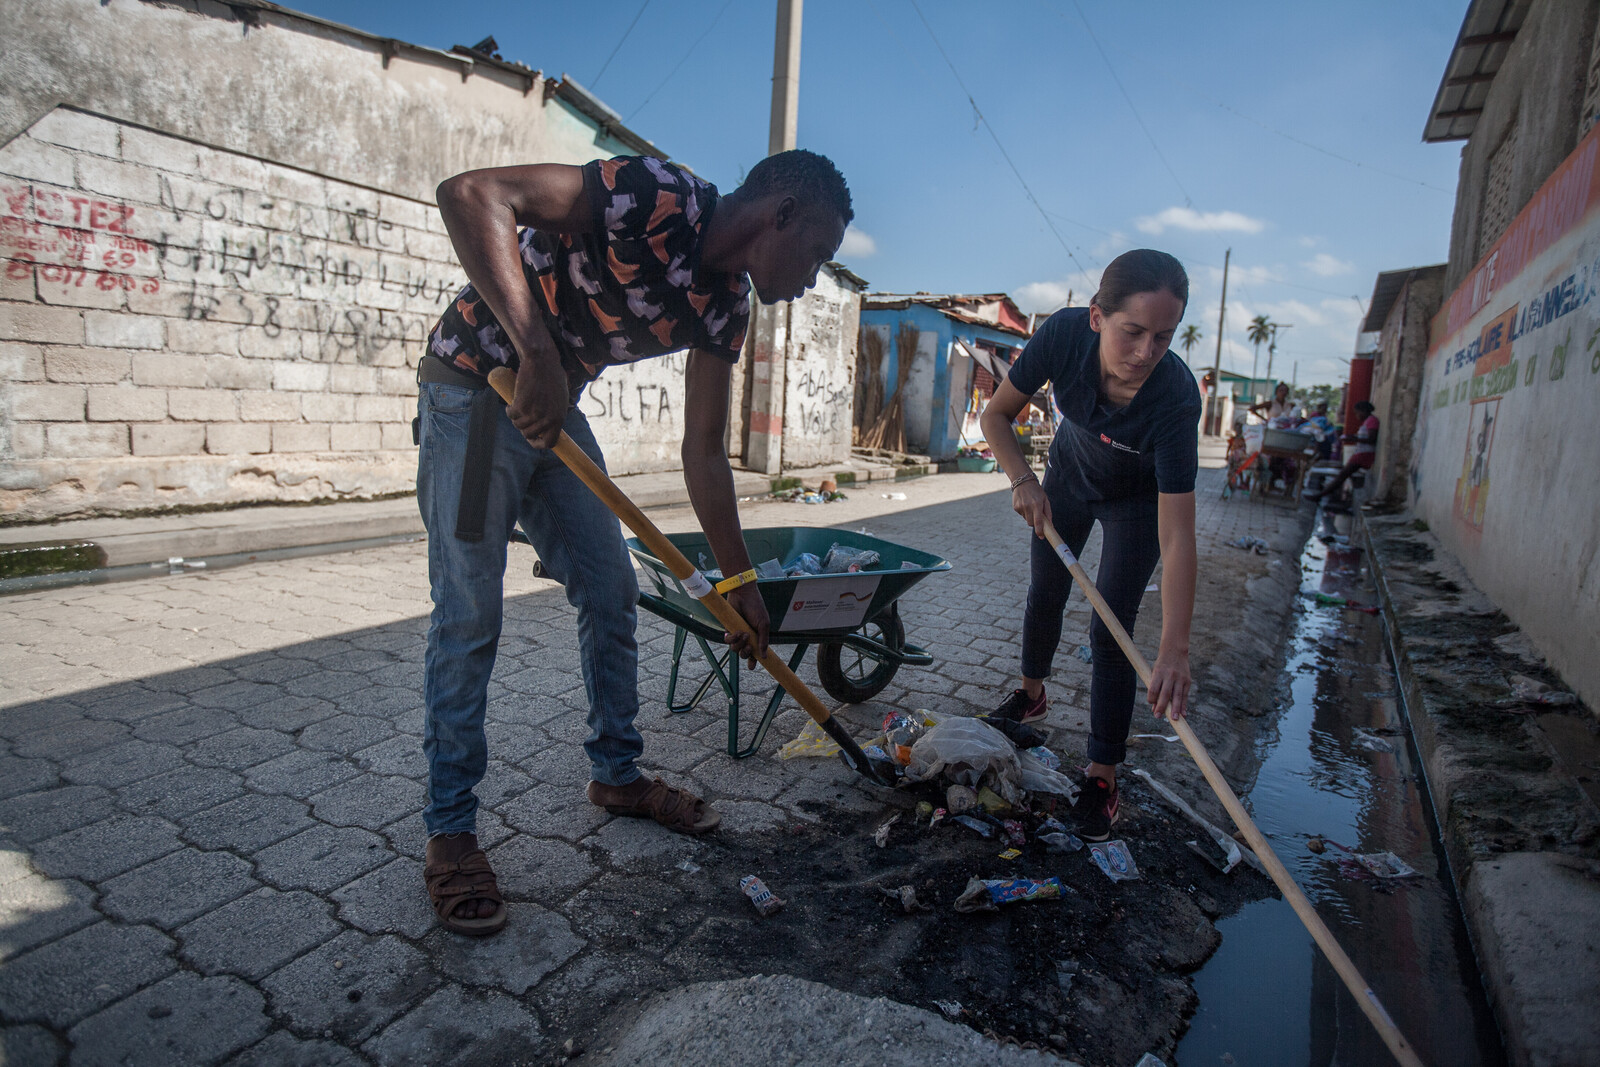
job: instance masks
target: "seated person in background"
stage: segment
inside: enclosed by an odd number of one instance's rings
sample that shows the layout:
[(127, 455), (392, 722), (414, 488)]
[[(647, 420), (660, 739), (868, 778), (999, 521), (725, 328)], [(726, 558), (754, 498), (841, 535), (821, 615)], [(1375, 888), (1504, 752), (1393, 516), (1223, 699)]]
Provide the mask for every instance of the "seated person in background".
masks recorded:
[(1370, 402), (1362, 401), (1355, 404), (1355, 415), (1360, 421), (1359, 429), (1353, 434), (1347, 434), (1343, 439), (1354, 446), (1339, 473), (1319, 491), (1305, 493), (1303, 498), (1312, 500), (1334, 495), (1357, 469), (1369, 469), (1374, 465), (1375, 447), (1379, 429), (1379, 421), (1374, 414), (1374, 407)]

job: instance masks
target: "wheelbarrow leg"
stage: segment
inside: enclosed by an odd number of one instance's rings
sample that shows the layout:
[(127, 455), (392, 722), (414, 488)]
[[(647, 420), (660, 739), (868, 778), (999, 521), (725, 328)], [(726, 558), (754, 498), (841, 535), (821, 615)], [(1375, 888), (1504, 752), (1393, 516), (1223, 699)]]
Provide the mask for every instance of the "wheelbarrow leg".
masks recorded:
[[(729, 702), (729, 733), (728, 752), (733, 758), (742, 759), (753, 755), (759, 748), (772, 721), (786, 694), (782, 687), (775, 685), (763, 715), (756, 729), (754, 738), (748, 747), (741, 749), (739, 743), (737, 676), (738, 664), (736, 660), (733, 668), (735, 686)], [(806, 642), (797, 643), (795, 651), (787, 663), (791, 671), (796, 671), (810, 646)]]

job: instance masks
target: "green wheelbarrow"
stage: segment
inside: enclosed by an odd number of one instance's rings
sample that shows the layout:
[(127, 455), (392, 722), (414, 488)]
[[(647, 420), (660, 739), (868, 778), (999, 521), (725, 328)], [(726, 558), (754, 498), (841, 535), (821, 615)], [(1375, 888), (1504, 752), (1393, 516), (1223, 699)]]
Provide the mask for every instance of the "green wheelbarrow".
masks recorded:
[[(770, 642), (774, 647), (795, 646), (787, 665), (796, 671), (810, 646), (816, 645), (818, 678), (830, 696), (844, 703), (866, 702), (889, 685), (901, 665), (928, 666), (934, 661), (929, 652), (907, 642), (896, 600), (926, 575), (952, 568), (945, 559), (862, 534), (828, 528), (768, 528), (743, 531), (751, 560), (788, 562), (802, 552), (824, 557), (833, 545), (878, 551), (881, 561), (870, 569), (852, 573), (757, 579), (771, 621)], [(724, 628), (636, 538), (627, 539), (627, 546), (644, 569), (649, 588), (641, 588), (639, 605), (676, 627), (668, 692), (669, 712), (680, 715), (698, 706), (716, 683), (727, 699), (729, 756), (744, 759), (758, 750), (786, 692), (775, 686), (749, 744), (741, 745), (740, 708), (740, 663), (723, 644)], [(677, 700), (685, 650), (692, 636), (710, 668), (688, 700)], [(668, 539), (691, 560), (712, 566), (708, 540), (700, 532), (668, 535)]]

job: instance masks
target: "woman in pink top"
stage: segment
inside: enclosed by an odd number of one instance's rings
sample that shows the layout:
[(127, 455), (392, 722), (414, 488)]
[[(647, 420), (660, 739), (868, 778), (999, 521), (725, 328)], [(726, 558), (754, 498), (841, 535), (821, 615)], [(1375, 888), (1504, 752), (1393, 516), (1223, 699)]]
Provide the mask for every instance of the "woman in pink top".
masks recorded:
[(1354, 405), (1355, 415), (1362, 420), (1358, 430), (1344, 437), (1345, 443), (1354, 443), (1351, 451), (1339, 473), (1319, 491), (1305, 493), (1304, 498), (1314, 500), (1335, 494), (1357, 469), (1371, 469), (1375, 458), (1375, 447), (1379, 429), (1379, 421), (1374, 414), (1374, 407), (1370, 402), (1362, 401)]

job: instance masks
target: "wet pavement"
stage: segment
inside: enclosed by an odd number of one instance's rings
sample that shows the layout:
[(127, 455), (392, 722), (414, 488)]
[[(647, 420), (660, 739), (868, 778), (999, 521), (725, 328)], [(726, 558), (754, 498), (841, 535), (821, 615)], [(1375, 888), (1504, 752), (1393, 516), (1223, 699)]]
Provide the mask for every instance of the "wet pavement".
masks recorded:
[[(1246, 802), (1259, 826), (1425, 1063), (1462, 1065), (1503, 1063), (1504, 1053), (1478, 975), (1419, 766), (1400, 715), (1381, 619), (1349, 608), (1316, 603), (1317, 594), (1376, 604), (1361, 552), (1339, 538), (1327, 545), (1313, 538), (1302, 556), (1301, 604), (1278, 697), (1283, 708), (1276, 738), (1265, 744), (1260, 772)], [(1194, 978), (1200, 1005), (1178, 1050), (1179, 1064), (1296, 1065), (1392, 1063), (1379, 1037), (1284, 900), (1257, 901), (1218, 923), (1223, 945)], [(1394, 882), (1349, 877), (1349, 852), (1393, 852), (1419, 875)], [(1325, 841), (1321, 855), (1309, 847), (1315, 837)]]

